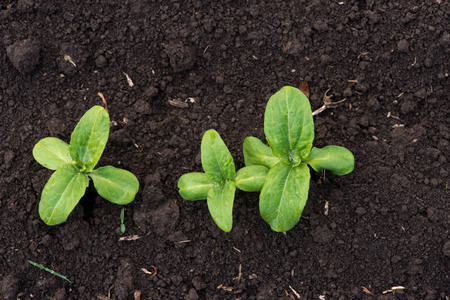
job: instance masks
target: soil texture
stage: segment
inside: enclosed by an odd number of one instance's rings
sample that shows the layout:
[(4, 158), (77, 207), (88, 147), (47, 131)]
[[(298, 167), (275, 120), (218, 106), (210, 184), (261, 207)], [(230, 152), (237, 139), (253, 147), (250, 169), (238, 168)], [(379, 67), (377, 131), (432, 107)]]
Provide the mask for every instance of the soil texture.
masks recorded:
[[(34, 0), (0, 0), (0, 298), (9, 299), (450, 299), (450, 78), (450, 3), (446, 0), (411, 1), (387, 0), (298, 1), (102, 0), (78, 1)], [(285, 234), (273, 232), (259, 215), (258, 193), (237, 192), (234, 207), (233, 231), (224, 234), (212, 221), (205, 201), (190, 202), (182, 199), (177, 192), (177, 179), (186, 172), (201, 171), (200, 144), (203, 132), (211, 128), (218, 131), (234, 156), (237, 169), (243, 166), (242, 144), (247, 135), (264, 139), (263, 117), (267, 99), (284, 85), (298, 86), (302, 80), (310, 84), (312, 110), (319, 108), (327, 91), (333, 101), (346, 100), (339, 106), (315, 116), (315, 146), (340, 145), (353, 151), (356, 161), (355, 171), (345, 177), (326, 173), (321, 185), (312, 179), (308, 202), (299, 224)], [(91, 187), (64, 225), (48, 227), (39, 219), (38, 208), (41, 191), (52, 172), (39, 165), (32, 157), (32, 148), (40, 139), (51, 135), (67, 142), (78, 120), (91, 106), (104, 104), (98, 93), (103, 93), (112, 122), (110, 138), (99, 164), (116, 166), (133, 172), (142, 184), (135, 201), (125, 207), (125, 234), (120, 233), (120, 207), (104, 200)], [(26, 262), (36, 262), (68, 277), (72, 284)], [(119, 242), (121, 236), (138, 238)]]

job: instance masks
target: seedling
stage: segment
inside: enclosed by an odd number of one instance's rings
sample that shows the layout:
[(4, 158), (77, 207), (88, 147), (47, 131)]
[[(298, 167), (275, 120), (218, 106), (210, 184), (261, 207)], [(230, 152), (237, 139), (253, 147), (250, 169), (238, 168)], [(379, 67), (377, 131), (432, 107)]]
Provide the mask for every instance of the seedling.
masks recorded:
[(125, 213), (125, 209), (123, 208), (122, 208), (120, 216), (121, 224), (121, 233), (124, 234), (126, 228), (124, 222)]
[(178, 182), (179, 193), (184, 199), (193, 201), (206, 199), (209, 211), (216, 224), (224, 231), (229, 232), (232, 227), (232, 214), (234, 199), (236, 188), (246, 191), (259, 191), (262, 187), (269, 169), (264, 166), (255, 166), (245, 167), (241, 169), (236, 173), (233, 159), (227, 147), (218, 133), (215, 130), (211, 129), (204, 133), (201, 144), (201, 159), (204, 173), (197, 172), (189, 173), (182, 175)]
[(95, 188), (100, 196), (113, 203), (122, 205), (130, 203), (134, 198), (139, 188), (139, 183), (137, 179), (131, 172), (110, 166), (101, 167), (94, 170), (103, 152), (109, 136), (110, 122), (109, 115), (102, 106), (94, 106), (84, 114), (75, 128), (71, 136), (70, 145), (57, 138), (48, 137), (39, 141), (33, 148), (33, 155), (36, 161), (45, 167), (55, 171), (44, 187), (39, 205), (39, 213), (42, 220), (48, 225), (56, 225), (65, 222), (70, 214), (84, 194), (91, 178)]
[(69, 283), (73, 283), (67, 277), (60, 274), (48, 268), (47, 268), (40, 264), (33, 262), (29, 260), (27, 261), (34, 266), (35, 266), (48, 272), (69, 282)]
[(254, 137), (247, 137), (244, 142), (244, 158), (246, 166), (262, 165), (270, 169), (264, 184), (261, 190), (259, 207), (261, 215), (274, 231), (283, 232), (288, 230), (297, 224), (300, 218), (308, 196), (310, 177), (309, 164), (316, 172), (325, 169), (339, 175), (349, 174), (354, 169), (354, 158), (352, 153), (345, 148), (338, 146), (327, 146), (323, 148), (312, 147), (314, 136), (314, 124), (309, 99), (298, 89), (286, 86), (270, 98), (266, 107), (264, 123), (264, 131), (270, 147), (266, 145), (260, 140)]
[(178, 181), (179, 194), (186, 200), (200, 200), (207, 199), (208, 208), (216, 224), (223, 230), (229, 232), (232, 227), (232, 210), (236, 188), (249, 192), (261, 191), (259, 205), (261, 215), (274, 231), (285, 232), (297, 224), (300, 218), (308, 196), (310, 180), (310, 171), (307, 165), (311, 166), (315, 171), (328, 170), (339, 175), (349, 174), (354, 169), (354, 158), (352, 153), (345, 148), (338, 146), (327, 146), (323, 148), (312, 147), (314, 136), (314, 123), (310, 104), (306, 95), (298, 89), (291, 87), (284, 87), (270, 98), (266, 108), (264, 123), (264, 130), (269, 147), (256, 137), (247, 137), (244, 142), (244, 159), (246, 167), (241, 169), (236, 173), (233, 159), (227, 147), (216, 131), (208, 130), (203, 137), (201, 147), (201, 155), (202, 165), (205, 173), (192, 173), (184, 174)]

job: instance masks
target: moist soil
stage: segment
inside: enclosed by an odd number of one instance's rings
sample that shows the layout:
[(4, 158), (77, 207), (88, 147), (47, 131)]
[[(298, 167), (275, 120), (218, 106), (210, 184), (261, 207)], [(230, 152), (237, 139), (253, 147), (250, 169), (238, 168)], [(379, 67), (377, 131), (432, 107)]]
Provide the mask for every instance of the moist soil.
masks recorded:
[[(410, 1), (253, 1), (185, 1), (113, 0), (109, 1), (1, 0), (0, 5), (0, 173), (0, 296), (5, 299), (384, 299), (449, 299), (450, 295), (450, 147), (450, 9), (448, 0)], [(342, 177), (327, 172), (320, 185), (313, 171), (309, 199), (299, 224), (285, 234), (273, 232), (259, 215), (258, 193), (237, 192), (234, 207), (234, 223), (231, 233), (223, 233), (212, 221), (205, 201), (188, 202), (179, 197), (176, 180), (184, 173), (201, 170), (200, 145), (203, 132), (211, 128), (218, 130), (234, 157), (237, 168), (243, 167), (242, 143), (247, 135), (264, 139), (263, 117), (267, 99), (284, 85), (298, 86), (301, 81), (309, 82), (312, 109), (321, 107), (326, 90), (333, 101), (346, 101), (315, 116), (315, 146), (336, 144), (352, 150), (357, 161), (353, 173)], [(124, 168), (136, 174), (141, 184), (135, 201), (125, 207), (125, 234), (120, 233), (120, 207), (100, 198), (91, 186), (65, 224), (49, 227), (39, 219), (38, 206), (42, 189), (52, 173), (33, 160), (32, 148), (41, 138), (52, 136), (67, 141), (79, 118), (93, 105), (105, 105), (98, 93), (103, 93), (112, 122), (109, 142), (99, 164)], [(30, 259), (68, 277), (70, 283), (28, 263)], [(124, 241), (118, 239), (132, 236), (139, 239)]]

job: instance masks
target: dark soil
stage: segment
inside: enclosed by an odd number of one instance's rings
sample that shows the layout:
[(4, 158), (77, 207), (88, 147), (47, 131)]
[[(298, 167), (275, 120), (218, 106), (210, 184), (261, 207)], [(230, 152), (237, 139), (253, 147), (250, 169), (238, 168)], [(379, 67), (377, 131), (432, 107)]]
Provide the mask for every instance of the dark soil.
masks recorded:
[[(317, 1), (185, 1), (113, 0), (109, 1), (1, 0), (0, 5), (0, 141), (0, 296), (6, 299), (218, 299), (324, 299), (449, 299), (450, 295), (450, 149), (450, 8), (448, 0), (408, 1), (369, 0)], [(310, 83), (312, 109), (321, 107), (323, 95), (329, 88), (334, 100), (348, 99), (340, 107), (327, 110), (315, 117), (316, 147), (332, 144), (345, 146), (356, 155), (355, 172), (342, 177), (327, 173), (323, 185), (312, 181), (307, 205), (300, 223), (285, 234), (273, 232), (258, 214), (258, 193), (236, 193), (233, 231), (224, 234), (212, 221), (205, 201), (187, 202), (178, 195), (176, 181), (185, 172), (200, 171), (200, 143), (203, 131), (212, 128), (219, 132), (233, 154), (237, 167), (243, 166), (242, 143), (249, 134), (263, 139), (263, 114), (268, 97), (285, 85), (297, 86), (302, 80)], [(53, 136), (67, 141), (79, 118), (93, 105), (103, 105), (98, 92), (104, 93), (112, 121), (110, 140), (99, 165), (112, 165), (132, 171), (140, 180), (141, 188), (134, 203), (126, 206), (125, 235), (120, 234), (120, 207), (102, 200), (92, 188), (62, 226), (48, 227), (39, 218), (38, 207), (41, 191), (51, 173), (33, 160), (32, 148), (42, 137)], [(69, 277), (71, 284), (26, 262), (32, 260)], [(120, 236), (140, 236), (135, 241), (119, 241)], [(131, 88), (124, 73), (128, 74), (135, 85)]]

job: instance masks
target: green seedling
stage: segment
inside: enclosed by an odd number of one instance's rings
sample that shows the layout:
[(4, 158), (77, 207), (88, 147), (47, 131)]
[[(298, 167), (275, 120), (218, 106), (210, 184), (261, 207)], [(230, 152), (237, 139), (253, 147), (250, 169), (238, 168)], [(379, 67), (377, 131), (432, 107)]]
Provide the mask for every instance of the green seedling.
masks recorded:
[(139, 183), (137, 179), (131, 172), (110, 166), (94, 169), (103, 152), (109, 136), (110, 124), (109, 115), (102, 106), (94, 106), (84, 114), (75, 128), (71, 136), (70, 144), (53, 137), (48, 137), (39, 141), (33, 148), (33, 155), (36, 161), (45, 167), (55, 171), (44, 187), (39, 205), (39, 214), (42, 220), (48, 225), (56, 225), (65, 222), (70, 214), (84, 194), (91, 178), (95, 188), (100, 196), (113, 203), (121, 205), (130, 203), (134, 198), (139, 188)]
[(310, 172), (308, 165), (316, 171), (328, 170), (338, 175), (344, 175), (350, 173), (354, 167), (354, 158), (352, 153), (345, 148), (338, 146), (329, 146), (318, 148), (311, 146), (314, 139), (314, 123), (309, 100), (303, 92), (293, 87), (284, 87), (270, 98), (266, 108), (264, 123), (264, 130), (269, 147), (256, 137), (247, 137), (244, 142), (244, 155), (245, 167), (236, 172), (233, 159), (227, 147), (217, 132), (213, 130), (209, 130), (204, 134), (201, 145), (201, 157), (204, 174), (199, 172), (184, 174), (178, 181), (179, 194), (186, 200), (202, 200), (206, 199), (210, 213), (217, 225), (223, 230), (229, 232), (232, 227), (232, 212), (235, 192), (236, 188), (249, 192), (261, 192), (259, 205), (261, 215), (274, 231), (283, 232), (288, 230), (297, 224), (301, 216), (308, 197), (310, 178)]
[(125, 210), (126, 209), (122, 208), (120, 216), (121, 226), (121, 233), (124, 234), (125, 232), (126, 227), (125, 226), (124, 222), (125, 214)]
[(265, 111), (264, 128), (265, 135), (270, 147), (266, 145), (260, 140), (254, 137), (247, 137), (244, 142), (244, 158), (246, 166), (261, 165), (270, 169), (261, 190), (259, 207), (261, 215), (274, 231), (284, 232), (296, 225), (299, 221), (308, 197), (310, 178), (309, 164), (316, 172), (325, 169), (339, 175), (349, 174), (354, 169), (354, 158), (352, 153), (345, 148), (338, 146), (329, 146), (322, 148), (311, 147), (314, 139), (314, 124), (309, 99), (298, 89), (286, 86), (270, 98)]
[(61, 278), (69, 282), (69, 283), (73, 283), (67, 277), (60, 274), (48, 268), (47, 268), (40, 264), (33, 262), (29, 260), (27, 260), (30, 264), (48, 272), (51, 274)]
[(218, 133), (214, 129), (207, 130), (202, 138), (201, 147), (201, 159), (204, 173), (197, 172), (189, 173), (182, 175), (178, 182), (179, 193), (184, 199), (193, 201), (198, 200), (207, 200), (208, 209), (213, 219), (220, 229), (226, 232), (230, 231), (232, 227), (232, 214), (234, 199), (236, 188), (246, 191), (259, 191), (262, 187), (269, 169), (264, 166), (251, 166), (242, 168), (236, 173), (233, 159), (227, 147)]

